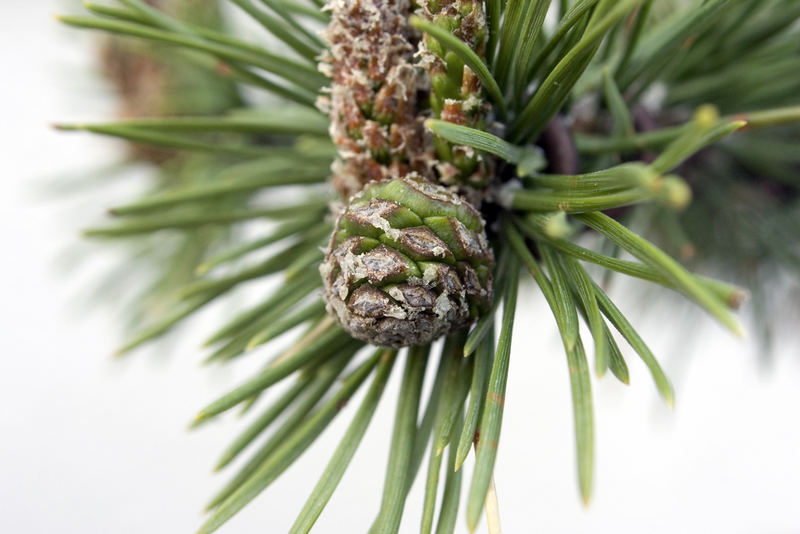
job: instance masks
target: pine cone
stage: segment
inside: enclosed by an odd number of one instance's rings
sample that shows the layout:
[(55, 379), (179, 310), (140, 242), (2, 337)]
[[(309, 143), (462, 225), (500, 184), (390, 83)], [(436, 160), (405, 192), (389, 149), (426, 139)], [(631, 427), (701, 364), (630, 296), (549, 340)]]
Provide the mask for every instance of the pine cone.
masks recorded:
[(375, 345), (397, 348), (425, 344), (451, 331), (467, 326), (482, 312), (487, 310), (492, 300), (491, 270), (494, 260), (484, 232), (484, 221), (474, 207), (456, 194), (414, 175), (385, 182), (368, 184), (361, 193), (357, 194), (339, 217), (324, 261), (320, 268), (324, 284), (324, 294), (328, 309), (351, 335)]

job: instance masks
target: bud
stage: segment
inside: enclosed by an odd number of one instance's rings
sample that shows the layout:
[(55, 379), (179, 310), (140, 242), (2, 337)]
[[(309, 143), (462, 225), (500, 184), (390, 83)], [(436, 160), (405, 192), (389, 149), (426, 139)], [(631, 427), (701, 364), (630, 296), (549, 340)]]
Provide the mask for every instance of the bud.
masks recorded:
[(483, 218), (473, 206), (455, 193), (412, 174), (403, 178), (368, 185), (352, 199), (339, 217), (321, 269), (327, 308), (352, 336), (375, 345), (397, 348), (424, 344), (452, 331), (467, 326), (490, 307), (492, 299), (491, 270), (494, 260), (485, 235)]
[[(475, 73), (452, 52), (445, 49), (431, 35), (425, 35), (420, 43), (418, 54), (419, 62), (431, 78), (431, 90), (430, 101), (432, 109), (437, 118), (456, 124), (485, 130), (485, 118), (490, 108), (484, 97), (482, 86)], [(427, 0), (420, 3), (419, 15), (433, 23), (444, 28), (466, 44), (480, 57), (484, 57), (487, 32), (482, 0)], [(492, 161), (469, 147), (454, 145), (437, 138), (435, 144), (438, 161), (436, 166), (438, 182), (448, 185), (468, 186), (478, 190), (485, 188), (493, 172)]]
[(334, 186), (344, 199), (359, 191), (367, 182), (401, 177), (413, 171), (431, 179), (433, 152), (430, 134), (423, 127), (424, 116), (420, 111), (420, 100), (424, 100), (429, 84), (426, 73), (413, 63), (418, 37), (408, 21), (412, 8), (410, 0), (330, 0), (331, 22), (325, 34), (331, 50), (323, 58), (321, 70), (332, 77), (330, 95), (320, 98), (319, 107), (328, 112), (331, 120), (330, 134), (339, 151), (340, 157), (334, 164), (332, 178)]

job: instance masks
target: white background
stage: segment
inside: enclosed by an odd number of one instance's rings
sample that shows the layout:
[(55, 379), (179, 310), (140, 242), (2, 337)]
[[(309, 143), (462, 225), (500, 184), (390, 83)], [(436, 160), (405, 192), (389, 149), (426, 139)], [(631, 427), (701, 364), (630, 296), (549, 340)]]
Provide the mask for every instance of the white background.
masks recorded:
[[(3, 172), (0, 197), (0, 325), (0, 533), (192, 533), (200, 522), (203, 503), (224, 478), (209, 473), (217, 455), (240, 427), (231, 417), (194, 434), (184, 429), (197, 409), (245, 377), (253, 365), (230, 370), (199, 367), (202, 354), (195, 344), (216, 317), (206, 314), (175, 343), (159, 345), (116, 362), (109, 355), (122, 335), (111, 306), (88, 307), (83, 296), (101, 267), (65, 260), (64, 253), (78, 246), (78, 228), (99, 217), (104, 206), (62, 198), (52, 188), (45, 199), (43, 183), (68, 171), (75, 174), (113, 160), (114, 143), (78, 134), (57, 134), (47, 126), (55, 120), (99, 119), (113, 112), (104, 87), (93, 78), (89, 44), (53, 21), (54, 1), (0, 3), (0, 150)], [(800, 424), (800, 366), (796, 332), (777, 348), (772, 366), (761, 366), (749, 344), (732, 338), (717, 326), (682, 307), (649, 311), (635, 322), (660, 357), (677, 388), (677, 406), (671, 411), (660, 403), (645, 368), (628, 352), (633, 386), (625, 387), (609, 378), (594, 383), (597, 444), (596, 494), (589, 509), (581, 506), (576, 487), (571, 412), (566, 364), (555, 337), (553, 320), (529, 284), (521, 293), (505, 418), (496, 475), (505, 532), (659, 532), (800, 533)], [(320, 520), (316, 532), (365, 532), (379, 502), (399, 371), (398, 367), (372, 426), (340, 488)], [(353, 412), (354, 403), (300, 462), (223, 530), (229, 533), (286, 532)], [(403, 532), (416, 532), (422, 493), (419, 482), (410, 496)], [(636, 318), (642, 303), (622, 298), (624, 310)]]

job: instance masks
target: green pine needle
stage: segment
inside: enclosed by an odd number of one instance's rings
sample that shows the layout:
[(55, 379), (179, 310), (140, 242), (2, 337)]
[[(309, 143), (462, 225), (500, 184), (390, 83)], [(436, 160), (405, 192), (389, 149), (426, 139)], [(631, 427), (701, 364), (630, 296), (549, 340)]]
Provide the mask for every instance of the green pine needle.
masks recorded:
[(428, 347), (414, 347), (407, 352), (405, 369), (399, 394), (395, 419), (380, 511), (369, 532), (376, 534), (396, 534), (399, 528), (408, 488), (410, 467), (414, 445), (414, 439), (419, 401), (427, 359)]
[(396, 354), (391, 351), (384, 352), (372, 383), (358, 410), (323, 474), (308, 499), (291, 529), (290, 534), (308, 533), (330, 498), (354, 455), (365, 433), (379, 402), (396, 358)]
[[(371, 375), (371, 386), (290, 531), (309, 533), (356, 455), (399, 353), (384, 348), (360, 357), (364, 345), (339, 327), (319, 295), (325, 245), (346, 238), (346, 232), (332, 236), (331, 203), (340, 201), (325, 184), (363, 149), (363, 175), (373, 177), (415, 169), (445, 182), (481, 211), (497, 264), (469, 266), (493, 285), (494, 299), (470, 310), (474, 323), (451, 330), (440, 353), (429, 345), (407, 348), (380, 506), (370, 533), (397, 533), (412, 484), (427, 457), (420, 532), (452, 534), (455, 530), (466, 459), (473, 448), (476, 460), (466, 500), (467, 526), (474, 531), (485, 508), (492, 524), (493, 475), (502, 422), (521, 266), (531, 274), (552, 313), (566, 353), (571, 387), (579, 490), (585, 504), (591, 498), (594, 466), (594, 419), (587, 347), (593, 347), (596, 379), (610, 373), (626, 385), (631, 378), (614, 330), (631, 346), (648, 368), (660, 396), (672, 407), (675, 392), (650, 348), (584, 264), (599, 266), (603, 282), (617, 272), (677, 291), (739, 336), (744, 331), (733, 313), (749, 294), (738, 285), (691, 273), (689, 269), (725, 266), (732, 281), (754, 283), (754, 302), (767, 314), (762, 285), (777, 272), (790, 272), (800, 281), (797, 204), (800, 131), (798, 5), (792, 0), (656, 2), (648, 0), (429, 2), (407, 18), (411, 47), (400, 54), (423, 85), (435, 73), (449, 84), (441, 102), (420, 98), (408, 112), (430, 131), (412, 134), (432, 146), (421, 162), (405, 156), (410, 143), (389, 124), (402, 114), (374, 82), (375, 102), (343, 85), (350, 82), (326, 59), (343, 35), (318, 31), (333, 20), (356, 32), (357, 15), (345, 20), (322, 0), (230, 0), (269, 40), (267, 46), (226, 25), (216, 0), (180, 5), (166, 0), (162, 10), (143, 0), (120, 0), (115, 4), (84, 3), (88, 16), (59, 16), (65, 25), (107, 33), (103, 68), (122, 102), (124, 120), (55, 125), (60, 130), (89, 132), (123, 140), (132, 161), (154, 164), (148, 192), (108, 209), (109, 221), (84, 231), (84, 235), (129, 246), (132, 269), (155, 272), (134, 304), (135, 333), (117, 352), (122, 355), (169, 333), (203, 308), (271, 275), (279, 284), (207, 335), (207, 364), (266, 357), (259, 372), (197, 413), (192, 429), (239, 405), (244, 413), (266, 398), (270, 403), (232, 440), (215, 465), (219, 471), (254, 450), (211, 501), (200, 533), (213, 533), (265, 489), (321, 435), (346, 402)], [(449, 216), (475, 231), (483, 224), (466, 206), (445, 206), (391, 182), (371, 189), (424, 215), (423, 228), (448, 236), (447, 247), (457, 249)], [(352, 109), (328, 116), (336, 90), (354, 96)], [(356, 50), (369, 68), (394, 59), (391, 52)], [(141, 110), (124, 99), (131, 90), (157, 86)], [(486, 27), (457, 28), (461, 18), (483, 8)], [(297, 330), (296, 341), (276, 356), (267, 343)], [(438, 358), (430, 392), (422, 394), (428, 359)], [(361, 244), (366, 247), (400, 245), (387, 235)], [(605, 245), (594, 251), (583, 237), (589, 233), (602, 235)], [(147, 66), (143, 81), (130, 72), (130, 60)], [(435, 58), (413, 55), (418, 47), (435, 46)], [(451, 255), (450, 267), (467, 271), (462, 257)], [(368, 128), (392, 131), (387, 141)], [(286, 380), (288, 385), (272, 398), (271, 389)]]
[(297, 427), (276, 449), (250, 477), (247, 481), (222, 502), (218, 506), (199, 530), (197, 534), (209, 534), (215, 531), (277, 478), (314, 440), (327, 426), (340, 411), (342, 405), (349, 399), (372, 372), (381, 359), (382, 351), (378, 351), (345, 380), (335, 394), (301, 423)]
[(503, 297), (504, 303), (503, 318), (495, 356), (489, 380), (489, 384), (479, 430), (480, 434), (476, 447), (476, 462), (467, 503), (467, 522), (471, 531), (475, 530), (486, 498), (497, 455), (508, 374), (514, 319), (517, 301), (519, 265), (515, 259), (510, 259), (507, 271), (506, 291)]

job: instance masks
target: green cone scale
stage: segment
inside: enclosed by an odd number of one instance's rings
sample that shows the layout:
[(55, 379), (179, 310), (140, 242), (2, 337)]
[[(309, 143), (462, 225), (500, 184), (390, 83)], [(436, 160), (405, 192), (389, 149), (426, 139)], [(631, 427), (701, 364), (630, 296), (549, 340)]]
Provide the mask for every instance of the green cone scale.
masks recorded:
[(363, 191), (355, 196), (339, 217), (321, 270), (327, 307), (347, 331), (357, 338), (375, 345), (397, 348), (424, 344), (452, 331), (467, 326), (490, 306), (492, 298), (491, 269), (495, 261), (485, 236), (483, 219), (475, 208), (456, 194), (443, 187), (426, 181), (418, 176), (410, 175), (393, 181), (368, 184)]

